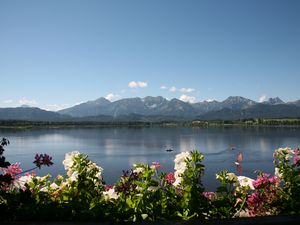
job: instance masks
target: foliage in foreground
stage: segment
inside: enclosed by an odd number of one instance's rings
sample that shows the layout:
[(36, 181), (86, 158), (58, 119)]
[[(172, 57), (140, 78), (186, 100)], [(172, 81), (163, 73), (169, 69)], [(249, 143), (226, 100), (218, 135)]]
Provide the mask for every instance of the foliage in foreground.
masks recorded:
[[(174, 161), (174, 173), (159, 173), (160, 163), (154, 161), (151, 165), (139, 164), (134, 164), (131, 170), (124, 171), (118, 182), (113, 185), (105, 185), (102, 176), (103, 169), (94, 163), (85, 155), (75, 151), (67, 154), (63, 163), (67, 172), (64, 176), (60, 175), (53, 179), (50, 175), (40, 177), (22, 170), (19, 163), (11, 164), (3, 157), (4, 147), (9, 143), (7, 139), (3, 139), (0, 144), (0, 205), (1, 221), (40, 220), (81, 220), (138, 221), (173, 220), (228, 218), (248, 216), (259, 216), (283, 214), (300, 214), (300, 151), (287, 148), (276, 149), (274, 154), (275, 176), (260, 172), (255, 180), (226, 171), (222, 171), (215, 176), (221, 183), (215, 192), (205, 192), (201, 180), (204, 173), (204, 167), (202, 163), (204, 156), (197, 151), (189, 152), (183, 152), (177, 155)], [(36, 154), (34, 163), (37, 168), (53, 165), (52, 158), (45, 154)]]

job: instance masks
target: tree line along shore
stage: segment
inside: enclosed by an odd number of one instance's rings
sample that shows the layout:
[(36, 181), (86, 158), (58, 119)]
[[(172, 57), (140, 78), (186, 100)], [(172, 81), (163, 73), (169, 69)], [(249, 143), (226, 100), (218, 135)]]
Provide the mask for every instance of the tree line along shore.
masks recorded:
[(6, 120), (0, 121), (0, 128), (17, 128), (21, 129), (36, 128), (56, 128), (89, 127), (151, 127), (155, 126), (162, 127), (203, 127), (226, 126), (289, 126), (300, 126), (300, 119), (298, 118), (292, 119), (288, 118), (284, 119), (272, 119), (256, 118), (254, 119), (230, 120), (203, 120), (169, 121), (117, 121), (95, 122), (83, 122), (85, 121), (77, 122), (70, 122), (36, 121), (28, 121)]

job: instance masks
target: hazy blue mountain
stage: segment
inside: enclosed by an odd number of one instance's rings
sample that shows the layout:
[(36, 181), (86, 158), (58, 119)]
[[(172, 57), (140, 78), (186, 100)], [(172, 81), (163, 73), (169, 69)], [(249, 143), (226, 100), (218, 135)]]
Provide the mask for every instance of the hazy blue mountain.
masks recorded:
[(238, 96), (231, 96), (222, 102), (216, 101), (205, 101), (192, 104), (175, 99), (168, 100), (160, 96), (156, 97), (148, 96), (144, 98), (129, 98), (121, 99), (117, 101), (111, 102), (104, 98), (100, 98), (94, 101), (90, 101), (56, 112), (47, 111), (37, 108), (25, 106), (14, 108), (0, 108), (0, 120), (17, 120), (40, 121), (68, 121), (81, 122), (85, 121), (89, 122), (96, 121), (110, 122), (115, 121), (163, 121), (188, 120), (197, 118), (201, 119), (228, 120), (232, 120), (248, 118), (300, 118), (300, 100), (292, 102), (285, 103), (278, 97), (270, 99), (262, 103), (258, 103), (249, 99)]
[(243, 97), (237, 96), (231, 96), (224, 100), (225, 101), (221, 102), (222, 108), (226, 108), (236, 110), (244, 109), (254, 105), (258, 103), (254, 101)]
[(300, 100), (297, 100), (297, 101), (286, 103), (292, 105), (296, 105), (296, 106), (300, 107)]
[(185, 117), (189, 116), (193, 116), (197, 114), (194, 108), (191, 104), (181, 101), (177, 99), (173, 99), (170, 101), (160, 96), (156, 97), (149, 96), (144, 98), (127, 98), (118, 100), (114, 102), (104, 101), (91, 101), (66, 109), (59, 111), (59, 113), (76, 117), (82, 117), (102, 115), (107, 115), (115, 117), (122, 115), (136, 114), (139, 115), (153, 115), (176, 116), (181, 116)]
[[(260, 105), (268, 105), (272, 106), (279, 105), (289, 105), (293, 104), (299, 106), (299, 102), (297, 102), (286, 104), (278, 97), (270, 99), (261, 104), (249, 99), (239, 96), (231, 96), (221, 102), (217, 101), (205, 101), (191, 104), (177, 99), (168, 100), (160, 96), (156, 97), (148, 96), (144, 98), (129, 98), (121, 99), (115, 102), (111, 102), (103, 98), (98, 99), (94, 101), (90, 101), (70, 108), (59, 111), (59, 113), (76, 117), (93, 117), (95, 118), (99, 115), (106, 116), (110, 116), (115, 119), (121, 116), (124, 117), (127, 115), (152, 116), (171, 117), (180, 117), (188, 119), (197, 117), (203, 115), (221, 115), (220, 119), (224, 117), (222, 114), (234, 114), (233, 118), (238, 118), (246, 116), (253, 117), (259, 116), (257, 111), (251, 111), (255, 105), (258, 109), (264, 107)], [(263, 112), (262, 116), (269, 114), (271, 118), (276, 113), (272, 112)], [(280, 115), (284, 115), (283, 111)], [(253, 115), (249, 114), (253, 113)]]
[(205, 101), (192, 104), (197, 113), (197, 115), (200, 115), (208, 112), (213, 111), (221, 110), (223, 107), (222, 103), (214, 100), (215, 101)]
[(72, 117), (66, 115), (62, 115), (58, 113), (44, 110), (38, 108), (30, 107), (18, 107), (16, 108), (0, 108), (0, 120), (14, 120), (35, 121), (61, 121), (70, 120), (71, 118)]
[(294, 106), (296, 105), (278, 104), (275, 105), (258, 103), (245, 109), (239, 110), (237, 110), (226, 108), (216, 111), (209, 112), (199, 117), (199, 119), (212, 120), (232, 120), (252, 118), (300, 118), (300, 107)]
[(66, 115), (69, 115), (73, 117), (82, 117), (93, 116), (102, 114), (103, 108), (106, 107), (112, 103), (103, 97), (93, 101), (89, 101), (78, 105), (76, 105), (70, 108), (65, 109), (58, 111), (58, 113)]
[(270, 98), (266, 101), (265, 101), (261, 103), (274, 105), (278, 104), (282, 104), (286, 103), (283, 101), (278, 97), (274, 98)]

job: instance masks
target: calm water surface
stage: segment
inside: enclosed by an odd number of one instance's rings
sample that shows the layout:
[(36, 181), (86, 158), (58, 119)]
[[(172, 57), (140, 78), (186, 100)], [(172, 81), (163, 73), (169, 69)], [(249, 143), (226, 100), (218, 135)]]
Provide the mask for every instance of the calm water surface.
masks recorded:
[[(10, 162), (21, 162), (23, 169), (30, 168), (33, 166), (32, 161), (36, 153), (47, 153), (53, 157), (55, 165), (49, 168), (43, 168), (36, 172), (40, 175), (51, 173), (53, 176), (65, 173), (62, 161), (66, 152), (77, 150), (83, 153), (88, 154), (91, 159), (104, 168), (104, 179), (108, 184), (116, 181), (121, 174), (123, 169), (130, 169), (133, 163), (150, 163), (154, 161), (159, 161), (162, 166), (161, 171), (173, 171), (174, 164), (173, 162), (175, 155), (183, 151), (199, 150), (205, 154), (205, 158), (204, 162), (206, 170), (204, 178), (204, 184), (207, 190), (214, 190), (218, 183), (215, 179), (215, 173), (224, 169), (237, 173), (237, 169), (234, 162), (239, 151), (243, 152), (244, 160), (242, 164), (243, 169), (241, 174), (255, 178), (254, 170), (262, 170), (269, 173), (273, 173), (274, 169), (272, 162), (272, 156), (274, 149), (288, 146), (294, 148), (299, 147), (300, 143), (300, 128), (240, 128), (123, 128), (49, 129), (15, 130), (0, 130), (0, 137), (7, 137), (11, 143), (6, 149), (5, 155)], [(172, 148), (174, 152), (166, 152), (166, 148)]]

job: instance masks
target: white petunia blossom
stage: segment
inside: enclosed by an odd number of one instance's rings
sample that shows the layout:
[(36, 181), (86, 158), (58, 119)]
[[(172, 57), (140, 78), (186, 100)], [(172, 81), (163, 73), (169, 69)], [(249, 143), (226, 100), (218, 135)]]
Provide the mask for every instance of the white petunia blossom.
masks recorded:
[(279, 168), (275, 167), (275, 176), (281, 179), (283, 176), (283, 175), (284, 174), (280, 173)]
[(13, 185), (15, 188), (25, 190), (23, 189), (27, 189), (26, 188), (25, 184), (27, 183), (30, 183), (32, 181), (33, 177), (32, 175), (24, 175), (26, 176), (22, 176), (17, 179), (14, 180)]
[(252, 190), (256, 190), (255, 189), (253, 185), (253, 182), (254, 180), (248, 177), (242, 176), (238, 176), (237, 178), (240, 186), (243, 187), (248, 187)]
[(135, 173), (139, 173), (137, 174), (142, 173), (146, 170), (144, 168), (140, 167), (136, 167), (133, 171)]
[(65, 154), (65, 158), (62, 163), (63, 163), (63, 164), (65, 168), (65, 170), (67, 170), (71, 169), (71, 166), (72, 168), (74, 162), (74, 158), (78, 156), (80, 153), (77, 151), (72, 151), (74, 152), (70, 152)]
[(183, 175), (187, 169), (187, 160), (191, 160), (192, 156), (190, 152), (183, 152), (181, 153), (176, 155), (174, 162), (175, 163), (174, 170), (175, 168), (174, 178), (175, 176), (175, 181), (173, 184), (173, 186), (177, 187), (178, 186), (182, 183), (183, 179), (182, 177)]
[(111, 199), (117, 199), (119, 198), (119, 194), (116, 192), (115, 192), (114, 188), (109, 189), (108, 191), (104, 191), (103, 194), (106, 201), (110, 200)]
[(54, 190), (58, 189), (59, 187), (56, 183), (52, 183), (50, 186), (51, 189)]
[(173, 184), (174, 187), (176, 187), (180, 185), (183, 181), (183, 178), (181, 177), (177, 177), (174, 183)]
[(78, 180), (78, 174), (79, 176), (78, 171), (77, 173), (76, 171), (72, 173), (67, 180), (68, 182), (69, 183), (70, 183), (74, 182)]
[(226, 178), (230, 181), (237, 182), (238, 180), (237, 176), (233, 173), (227, 173)]

